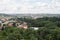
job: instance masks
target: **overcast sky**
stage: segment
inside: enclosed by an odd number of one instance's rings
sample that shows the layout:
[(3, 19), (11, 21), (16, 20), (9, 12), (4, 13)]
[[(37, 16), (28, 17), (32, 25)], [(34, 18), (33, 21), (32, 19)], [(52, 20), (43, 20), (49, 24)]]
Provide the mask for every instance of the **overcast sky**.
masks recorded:
[(60, 0), (0, 0), (0, 13), (60, 13)]

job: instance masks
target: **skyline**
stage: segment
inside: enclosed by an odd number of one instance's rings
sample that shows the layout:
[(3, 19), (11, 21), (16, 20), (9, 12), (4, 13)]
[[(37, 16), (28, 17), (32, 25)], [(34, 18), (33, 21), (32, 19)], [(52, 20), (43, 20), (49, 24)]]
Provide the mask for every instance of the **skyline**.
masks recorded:
[(47, 13), (56, 14), (56, 13), (60, 14), (60, 0), (0, 0), (0, 13), (4, 13), (8, 14), (17, 13), (15, 14), (19, 13), (17, 14), (24, 13), (34, 13), (32, 14), (41, 13)]

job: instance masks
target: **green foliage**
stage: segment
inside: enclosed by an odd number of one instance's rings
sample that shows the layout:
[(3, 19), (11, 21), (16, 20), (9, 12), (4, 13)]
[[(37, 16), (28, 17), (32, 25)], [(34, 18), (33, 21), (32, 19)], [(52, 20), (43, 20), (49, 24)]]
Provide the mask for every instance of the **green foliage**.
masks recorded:
[[(24, 18), (24, 21), (22, 18), (20, 19), (19, 20), (27, 22), (29, 27), (39, 27), (39, 29), (37, 30), (32, 29), (34, 28), (22, 29), (24, 28), (11, 27), (7, 27), (4, 29), (0, 31), (0, 40), (60, 40), (60, 18), (58, 17), (46, 17), (42, 18), (32, 19)], [(15, 25), (15, 24), (14, 23), (14, 25)]]
[[(31, 18), (19, 18), (19, 20), (27, 22), (29, 27), (44, 27), (48, 25), (49, 25), (53, 26), (54, 24), (56, 27), (60, 27), (60, 17), (44, 17), (42, 18), (33, 19)], [(53, 25), (52, 25), (52, 24), (53, 24)]]
[(7, 28), (1, 31), (0, 32), (0, 40), (60, 40), (60, 28), (58, 27), (53, 29), (45, 28), (47, 27), (42, 27), (37, 30), (35, 30), (31, 28), (25, 29), (13, 27), (7, 27)]
[(30, 29), (25, 29), (12, 27), (7, 27), (7, 28), (1, 31), (0, 32), (1, 32), (0, 35), (0, 39), (3, 40), (37, 40), (37, 38), (34, 33), (35, 33), (35, 30), (28, 28)]

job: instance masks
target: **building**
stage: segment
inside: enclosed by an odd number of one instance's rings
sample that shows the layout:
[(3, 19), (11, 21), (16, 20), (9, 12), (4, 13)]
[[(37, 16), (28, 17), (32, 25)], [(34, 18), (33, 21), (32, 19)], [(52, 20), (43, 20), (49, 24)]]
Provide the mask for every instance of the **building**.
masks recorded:
[(20, 25), (16, 27), (21, 28), (27, 29), (28, 27), (26, 22), (24, 22)]

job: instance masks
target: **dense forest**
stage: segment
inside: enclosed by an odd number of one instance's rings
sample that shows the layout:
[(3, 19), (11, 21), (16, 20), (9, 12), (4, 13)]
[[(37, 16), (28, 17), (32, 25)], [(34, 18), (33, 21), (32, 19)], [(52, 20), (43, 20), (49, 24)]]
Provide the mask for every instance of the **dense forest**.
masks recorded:
[[(60, 17), (44, 17), (42, 18), (33, 19), (29, 18), (17, 18), (20, 20), (28, 23), (29, 28), (27, 29), (20, 28), (14, 27), (6, 27), (6, 28), (1, 30), (0, 33), (0, 40), (60, 40)], [(37, 30), (35, 30), (32, 28), (29, 27), (39, 27), (39, 29)]]
[(56, 27), (60, 27), (60, 17), (43, 17), (41, 18), (34, 19), (30, 18), (18, 18), (19, 20), (27, 22), (29, 27), (50, 27), (51, 26), (55, 28)]

